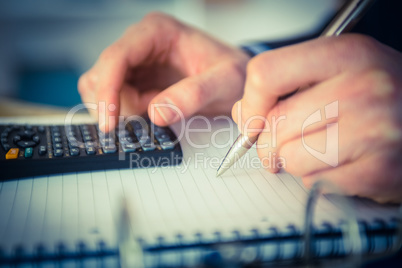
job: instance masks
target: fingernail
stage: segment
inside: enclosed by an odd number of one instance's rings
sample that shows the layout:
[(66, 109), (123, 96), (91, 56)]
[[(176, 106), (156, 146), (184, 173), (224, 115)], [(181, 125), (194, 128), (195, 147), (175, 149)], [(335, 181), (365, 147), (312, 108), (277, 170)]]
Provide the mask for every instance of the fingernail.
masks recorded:
[(174, 103), (168, 98), (163, 98), (156, 103), (154, 104), (159, 114), (165, 122), (167, 124), (169, 124), (173, 122), (177, 117), (178, 119), (178, 114), (176, 110), (175, 111), (176, 105), (172, 104)]
[(99, 130), (104, 133), (106, 133), (106, 124), (104, 123), (100, 123), (99, 126)]

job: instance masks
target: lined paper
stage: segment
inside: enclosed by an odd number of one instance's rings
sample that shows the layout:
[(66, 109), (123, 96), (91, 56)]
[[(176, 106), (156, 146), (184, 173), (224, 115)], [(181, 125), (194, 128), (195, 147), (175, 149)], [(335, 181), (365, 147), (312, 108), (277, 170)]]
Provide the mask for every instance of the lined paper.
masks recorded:
[[(28, 254), (34, 254), (39, 246), (43, 246), (48, 253), (64, 250), (70, 252), (81, 250), (97, 251), (101, 242), (108, 248), (117, 248), (120, 210), (123, 200), (127, 200), (132, 217), (131, 227), (138, 238), (142, 239), (147, 246), (155, 246), (161, 243), (172, 244), (176, 243), (179, 235), (185, 243), (196, 243), (200, 239), (207, 241), (215, 241), (218, 233), (222, 240), (233, 240), (242, 237), (253, 237), (256, 229), (260, 235), (271, 236), (273, 226), (280, 232), (286, 233), (290, 224), (301, 230), (303, 226), (304, 214), (308, 191), (303, 185), (300, 179), (284, 172), (274, 174), (248, 166), (237, 166), (229, 170), (220, 178), (215, 178), (216, 168), (207, 161), (222, 160), (237, 133), (216, 132), (222, 129), (233, 127), (225, 120), (211, 120), (212, 130), (205, 132), (191, 132), (190, 141), (185, 138), (181, 140), (184, 156), (184, 163), (180, 166), (143, 169), (128, 169), (73, 173), (0, 182), (0, 246), (6, 255), (13, 254), (19, 246)], [(370, 222), (377, 218), (389, 219), (396, 215), (397, 207), (385, 207), (366, 200), (357, 200), (359, 218)], [(322, 197), (317, 206), (317, 222), (325, 221), (336, 224), (340, 219), (332, 215), (339, 211), (331, 198)], [(219, 147), (195, 148), (192, 143), (207, 144), (212, 138), (219, 144), (224, 144), (228, 146)], [(194, 120), (191, 127), (205, 129), (205, 121)], [(258, 155), (253, 148), (249, 153), (250, 160)], [(180, 133), (180, 126), (176, 125), (174, 129), (176, 133)]]

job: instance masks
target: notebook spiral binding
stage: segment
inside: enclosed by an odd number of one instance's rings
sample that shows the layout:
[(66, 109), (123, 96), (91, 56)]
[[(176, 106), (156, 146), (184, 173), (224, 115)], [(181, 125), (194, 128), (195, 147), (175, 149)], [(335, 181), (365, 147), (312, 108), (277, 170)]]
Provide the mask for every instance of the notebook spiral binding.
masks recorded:
[(346, 262), (353, 267), (361, 267), (362, 249), (362, 245), (361, 234), (359, 230), (359, 225), (349, 200), (342, 195), (340, 190), (334, 185), (325, 180), (321, 180), (314, 184), (310, 192), (306, 207), (304, 228), (304, 259), (305, 263), (311, 263), (317, 255), (315, 252), (313, 232), (314, 234), (313, 224), (315, 204), (320, 194), (325, 188), (329, 188), (333, 192), (339, 195), (339, 199), (342, 211), (344, 211), (346, 220), (347, 221), (340, 225), (341, 229), (344, 254), (348, 256), (350, 260)]
[[(258, 229), (251, 230), (252, 235), (246, 238), (240, 231), (234, 231), (238, 241), (225, 241), (220, 232), (215, 232), (215, 241), (207, 241), (201, 233), (196, 234), (198, 243), (186, 243), (184, 237), (179, 234), (175, 245), (167, 244), (163, 237), (159, 237), (159, 246), (148, 246), (140, 238), (136, 243), (141, 246), (143, 265), (134, 267), (241, 267), (247, 266), (260, 267), (273, 264), (280, 265), (296, 265), (300, 267), (310, 267), (321, 264), (330, 260), (342, 260), (342, 266), (360, 267), (363, 262), (374, 258), (390, 256), (402, 250), (402, 204), (399, 210), (399, 217), (388, 224), (382, 220), (377, 220), (374, 226), (369, 226), (368, 222), (358, 221), (348, 199), (339, 194), (339, 200), (347, 220), (337, 228), (327, 221), (317, 228), (313, 226), (314, 213), (316, 202), (322, 191), (327, 188), (334, 192), (340, 193), (337, 188), (325, 181), (320, 181), (314, 184), (309, 194), (305, 213), (304, 230), (300, 230), (293, 225), (287, 226), (286, 230), (280, 230), (274, 226), (269, 228), (270, 235), (262, 235)], [(87, 250), (84, 240), (77, 243), (75, 252), (68, 251), (63, 243), (56, 245), (55, 253), (49, 253), (43, 244), (36, 245), (36, 253), (28, 256), (22, 246), (16, 246), (13, 256), (6, 256), (0, 247), (0, 267), (9, 267), (21, 264), (31, 264), (33, 268), (38, 264), (44, 262), (61, 263), (72, 260), (78, 264), (87, 260), (97, 260), (97, 263), (103, 263), (101, 267), (115, 267), (119, 265), (123, 267), (131, 267), (125, 259), (131, 253), (121, 254), (118, 249), (109, 247), (104, 241), (99, 241), (96, 251)], [(385, 248), (377, 249), (380, 240), (385, 242)]]

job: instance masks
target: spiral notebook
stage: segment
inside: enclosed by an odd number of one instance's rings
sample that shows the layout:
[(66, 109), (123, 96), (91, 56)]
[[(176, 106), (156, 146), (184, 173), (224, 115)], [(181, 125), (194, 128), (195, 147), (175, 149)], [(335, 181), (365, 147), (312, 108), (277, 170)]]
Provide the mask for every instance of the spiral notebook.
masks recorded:
[[(176, 134), (181, 137), (184, 159), (180, 166), (168, 167), (88, 172), (36, 177), (0, 182), (0, 264), (10, 264), (22, 262), (28, 265), (43, 262), (54, 265), (60, 262), (81, 263), (114, 267), (119, 263), (118, 253), (122, 235), (140, 245), (144, 267), (167, 266), (177, 267), (194, 265), (217, 252), (229, 259), (227, 252), (241, 252), (253, 246), (254, 260), (272, 262), (291, 259), (300, 259), (303, 254), (303, 232), (307, 199), (309, 192), (303, 185), (300, 179), (287, 173), (271, 174), (260, 167), (256, 151), (252, 150), (236, 165), (221, 177), (215, 178), (216, 170), (237, 134), (234, 123), (223, 118), (197, 119), (185, 122), (186, 131), (181, 133), (182, 125), (173, 126)], [(398, 206), (380, 205), (367, 199), (351, 198), (354, 204), (354, 210), (361, 229), (364, 255), (389, 252), (397, 243)], [(346, 254), (339, 230), (346, 217), (338, 203), (336, 195), (321, 195), (316, 203), (314, 219), (315, 241), (315, 257), (339, 256)], [(128, 233), (122, 233), (122, 203), (126, 206), (125, 210), (128, 214)], [(30, 123), (48, 119), (25, 119)]]

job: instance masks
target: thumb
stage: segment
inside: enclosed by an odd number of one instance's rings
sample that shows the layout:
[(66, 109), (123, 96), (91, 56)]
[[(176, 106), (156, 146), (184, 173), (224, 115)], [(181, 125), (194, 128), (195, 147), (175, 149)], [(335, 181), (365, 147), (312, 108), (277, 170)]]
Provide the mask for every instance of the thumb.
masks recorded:
[[(169, 87), (154, 98), (148, 107), (148, 113), (151, 119), (155, 124), (163, 126), (174, 123), (182, 119), (187, 118), (198, 112), (213, 102), (220, 99), (227, 100), (233, 98), (233, 102), (228, 105), (228, 112), (236, 99), (232, 97), (235, 91), (241, 93), (244, 83), (244, 73), (240, 72), (238, 67), (234, 66), (236, 64), (230, 63), (231, 64), (221, 63), (195, 76), (188, 77)], [(237, 99), (241, 97), (240, 93)], [(221, 105), (227, 105), (223, 103)]]

